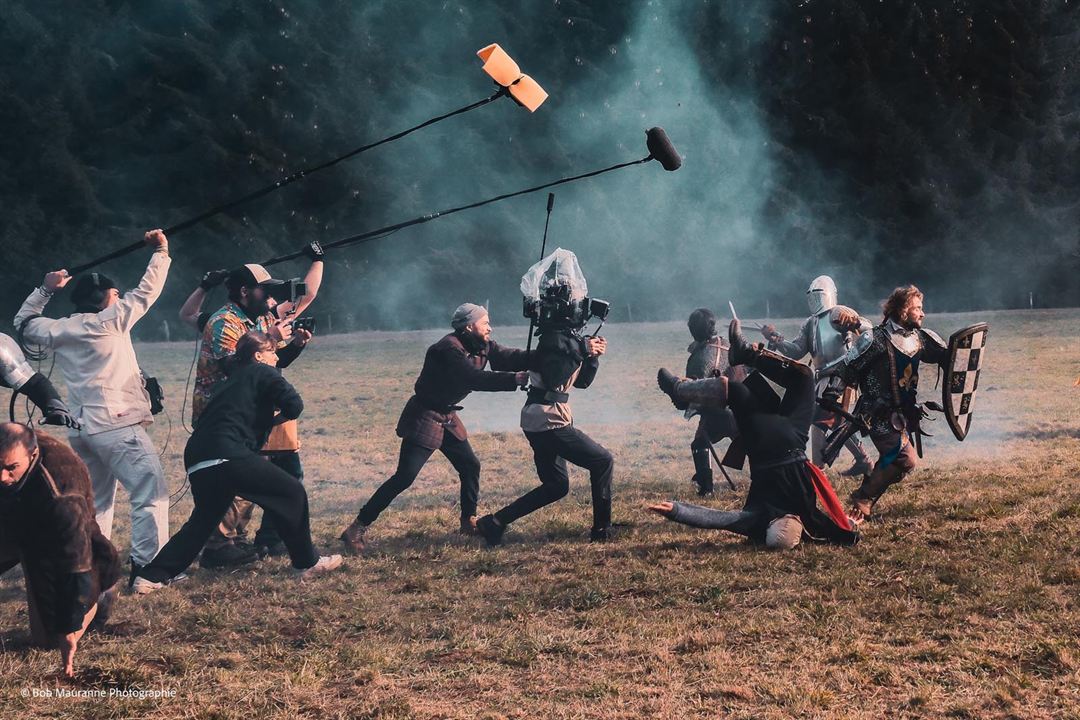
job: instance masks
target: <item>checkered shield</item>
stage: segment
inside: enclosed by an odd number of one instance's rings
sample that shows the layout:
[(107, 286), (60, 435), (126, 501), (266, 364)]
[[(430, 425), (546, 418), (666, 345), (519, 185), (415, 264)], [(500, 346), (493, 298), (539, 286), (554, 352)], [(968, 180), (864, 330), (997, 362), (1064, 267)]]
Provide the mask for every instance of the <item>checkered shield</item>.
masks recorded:
[(950, 338), (948, 346), (949, 352), (942, 402), (948, 424), (957, 439), (963, 442), (970, 429), (981, 370), (985, 361), (986, 341), (988, 330), (988, 323), (979, 323), (955, 332)]

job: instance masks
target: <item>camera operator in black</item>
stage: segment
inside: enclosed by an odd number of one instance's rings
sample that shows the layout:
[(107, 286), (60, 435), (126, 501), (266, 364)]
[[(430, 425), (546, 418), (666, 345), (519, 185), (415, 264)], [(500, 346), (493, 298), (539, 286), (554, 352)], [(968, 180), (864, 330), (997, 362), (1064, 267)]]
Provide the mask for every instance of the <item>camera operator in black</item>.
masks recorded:
[[(569, 316), (551, 318), (547, 313), (541, 313), (537, 351), (529, 359), (530, 388), (521, 415), (521, 427), (534, 452), (534, 461), (541, 484), (496, 513), (479, 518), (477, 528), (490, 546), (501, 544), (503, 534), (510, 523), (566, 496), (569, 489), (567, 461), (589, 470), (592, 492), (593, 520), (590, 541), (608, 541), (611, 530), (611, 484), (613, 461), (611, 453), (574, 426), (569, 400), (570, 387), (585, 389), (594, 381), (599, 365), (599, 357), (606, 352), (606, 340), (601, 337), (582, 337), (578, 332), (588, 317), (587, 300), (569, 306)], [(557, 285), (547, 288), (548, 297), (559, 295)]]

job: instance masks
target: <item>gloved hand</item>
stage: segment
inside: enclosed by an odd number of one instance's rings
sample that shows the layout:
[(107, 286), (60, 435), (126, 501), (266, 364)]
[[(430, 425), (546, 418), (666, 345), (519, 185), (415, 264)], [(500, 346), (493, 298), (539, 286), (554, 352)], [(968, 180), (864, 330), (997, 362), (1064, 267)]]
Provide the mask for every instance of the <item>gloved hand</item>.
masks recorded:
[(303, 248), (304, 254), (313, 262), (325, 261), (324, 260), (325, 253), (320, 243), (316, 240), (311, 242)]
[(76, 430), (81, 429), (81, 425), (73, 418), (65, 408), (49, 408), (46, 412), (44, 417), (39, 424), (66, 427)]
[(849, 307), (841, 305), (836, 305), (830, 312), (830, 321), (833, 326), (839, 330), (844, 331), (854, 331), (859, 329), (860, 325), (860, 318), (857, 312)]
[(223, 283), (229, 274), (228, 270), (212, 270), (205, 273), (198, 286), (206, 292)]
[(761, 332), (766, 341), (773, 343), (780, 342), (783, 338), (778, 332), (774, 324), (766, 324), (761, 327)]

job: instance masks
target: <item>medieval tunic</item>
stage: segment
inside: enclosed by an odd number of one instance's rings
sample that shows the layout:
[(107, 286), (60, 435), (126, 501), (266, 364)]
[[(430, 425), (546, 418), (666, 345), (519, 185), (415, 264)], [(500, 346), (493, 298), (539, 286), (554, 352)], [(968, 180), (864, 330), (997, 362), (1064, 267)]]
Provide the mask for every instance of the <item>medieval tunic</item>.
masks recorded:
[(0, 574), (21, 563), (26, 580), (32, 619), (36, 613), (47, 632), (66, 635), (81, 628), (85, 615), (96, 602), (100, 593), (112, 587), (120, 576), (119, 560), (116, 550), (100, 531), (95, 519), (90, 477), (85, 465), (67, 445), (45, 434), (37, 434), (41, 460), (31, 469), (21, 487), (0, 491)]
[[(447, 335), (427, 349), (422, 369), (414, 387), (414, 394), (407, 402), (397, 423), (396, 433), (402, 440), (395, 474), (381, 485), (359, 512), (358, 519), (363, 525), (370, 525), (397, 495), (410, 486), (435, 450), (440, 450), (457, 470), (460, 478), (461, 517), (464, 521), (476, 514), (479, 491), (480, 464), (468, 441), (467, 432), (457, 413), (461, 401), (472, 391), (512, 391), (518, 388), (515, 372), (527, 370), (526, 351), (504, 348), (496, 343), (475, 340), (463, 333), (455, 332)], [(489, 364), (493, 371), (484, 370)]]

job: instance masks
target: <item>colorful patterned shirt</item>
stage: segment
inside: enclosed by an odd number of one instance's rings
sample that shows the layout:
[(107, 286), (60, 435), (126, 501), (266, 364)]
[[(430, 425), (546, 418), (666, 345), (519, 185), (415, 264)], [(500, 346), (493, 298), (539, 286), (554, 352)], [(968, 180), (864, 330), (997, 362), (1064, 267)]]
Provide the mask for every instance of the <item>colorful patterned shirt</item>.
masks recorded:
[(270, 312), (253, 321), (238, 304), (229, 302), (210, 317), (204, 329), (197, 365), (192, 402), (192, 425), (194, 425), (209, 401), (215, 386), (226, 377), (222, 365), (222, 360), (232, 355), (240, 338), (249, 331), (268, 332), (275, 322), (274, 316)]

